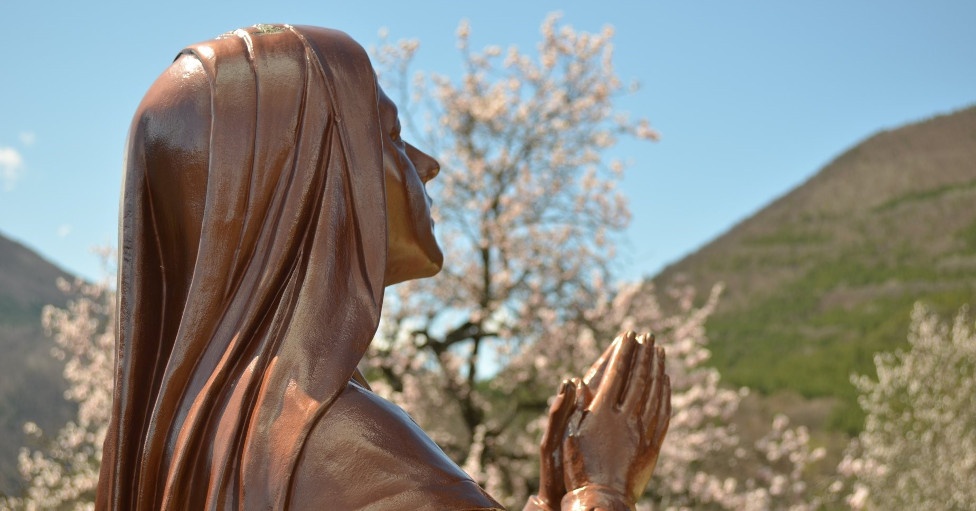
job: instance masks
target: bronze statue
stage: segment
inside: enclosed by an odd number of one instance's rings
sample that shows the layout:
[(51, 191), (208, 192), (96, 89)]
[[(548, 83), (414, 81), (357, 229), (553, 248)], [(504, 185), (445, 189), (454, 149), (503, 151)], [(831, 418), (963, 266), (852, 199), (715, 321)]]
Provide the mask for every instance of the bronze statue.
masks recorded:
[[(118, 339), (113, 417), (105, 443), (96, 509), (497, 509), (501, 506), (457, 467), (401, 409), (373, 394), (356, 367), (377, 328), (385, 285), (436, 274), (443, 259), (434, 236), (424, 184), (439, 173), (436, 161), (400, 139), (396, 108), (380, 89), (365, 51), (345, 34), (328, 29), (282, 25), (263, 25), (237, 31), (185, 49), (150, 89), (135, 115), (128, 140), (120, 219)], [(542, 444), (543, 487), (528, 509), (630, 509), (649, 478), (670, 417), (670, 392), (662, 352), (650, 338), (627, 334), (619, 338), (582, 381), (565, 382), (551, 410), (550, 427)]]

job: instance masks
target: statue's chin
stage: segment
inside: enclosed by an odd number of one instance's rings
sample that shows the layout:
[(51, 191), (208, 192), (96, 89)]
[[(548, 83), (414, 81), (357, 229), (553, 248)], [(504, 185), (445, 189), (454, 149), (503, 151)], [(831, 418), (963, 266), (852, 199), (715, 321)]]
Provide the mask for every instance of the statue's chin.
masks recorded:
[(388, 286), (409, 280), (430, 277), (438, 273), (443, 265), (443, 253), (433, 239), (433, 243), (415, 244), (408, 246), (393, 247), (389, 250), (384, 284)]

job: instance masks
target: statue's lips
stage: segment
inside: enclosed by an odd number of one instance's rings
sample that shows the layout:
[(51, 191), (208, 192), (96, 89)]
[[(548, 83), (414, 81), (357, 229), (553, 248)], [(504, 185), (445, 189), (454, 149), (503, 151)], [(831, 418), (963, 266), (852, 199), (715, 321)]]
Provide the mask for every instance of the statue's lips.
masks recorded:
[(428, 216), (430, 221), (431, 229), (433, 230), (436, 224), (432, 214), (433, 200), (427, 192), (425, 187), (424, 193), (427, 204), (428, 212)]

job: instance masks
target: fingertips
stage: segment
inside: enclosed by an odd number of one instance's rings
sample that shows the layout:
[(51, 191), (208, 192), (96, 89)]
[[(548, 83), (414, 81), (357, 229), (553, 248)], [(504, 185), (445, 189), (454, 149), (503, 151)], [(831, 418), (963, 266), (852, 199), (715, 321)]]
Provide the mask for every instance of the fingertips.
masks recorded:
[(558, 392), (557, 396), (563, 397), (571, 394), (575, 395), (575, 390), (576, 386), (572, 379), (564, 379), (561, 383)]
[(548, 424), (543, 436), (540, 446), (543, 452), (554, 451), (558, 449), (562, 442), (562, 439), (568, 426), (568, 420), (574, 408), (576, 397), (576, 386), (574, 382), (568, 379), (563, 381), (557, 394), (550, 406)]
[(558, 391), (550, 406), (550, 415), (551, 415), (567, 407), (571, 407), (575, 401), (575, 394), (576, 388), (574, 383), (571, 380), (567, 379), (562, 382)]
[(627, 382), (621, 406), (636, 416), (640, 415), (646, 407), (645, 403), (653, 396), (653, 377), (655, 350), (653, 344), (653, 337), (646, 334), (636, 337), (636, 354), (631, 374)]
[(605, 373), (611, 357), (624, 338), (623, 333), (615, 338), (611, 344), (590, 367), (585, 374), (583, 380), (585, 383), (594, 387), (599, 387)]
[[(611, 357), (604, 384), (607, 384), (606, 397), (618, 408), (623, 402), (628, 381), (633, 377), (633, 368), (635, 356), (639, 346), (634, 332), (628, 331), (623, 335), (619, 344)], [(603, 384), (599, 389), (603, 391)]]
[(651, 332), (646, 332), (636, 337), (638, 342), (645, 345), (654, 346), (656, 339), (655, 335)]
[(560, 400), (560, 405), (559, 409), (561, 414), (568, 417), (575, 405), (577, 400), (577, 389), (576, 384), (569, 380), (565, 380), (562, 385), (559, 398)]
[(572, 391), (575, 399), (576, 408), (583, 411), (592, 399), (592, 393), (588, 385), (584, 383), (581, 379), (573, 377), (571, 380)]

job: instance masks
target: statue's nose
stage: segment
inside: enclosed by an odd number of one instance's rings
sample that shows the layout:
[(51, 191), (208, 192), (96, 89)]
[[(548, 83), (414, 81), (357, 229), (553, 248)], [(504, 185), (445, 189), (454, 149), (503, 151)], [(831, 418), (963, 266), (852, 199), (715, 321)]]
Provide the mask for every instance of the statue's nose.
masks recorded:
[(413, 162), (420, 178), (425, 184), (438, 175), (440, 171), (439, 163), (432, 157), (416, 148), (408, 143), (407, 146), (408, 155)]

